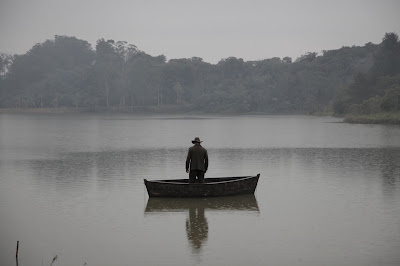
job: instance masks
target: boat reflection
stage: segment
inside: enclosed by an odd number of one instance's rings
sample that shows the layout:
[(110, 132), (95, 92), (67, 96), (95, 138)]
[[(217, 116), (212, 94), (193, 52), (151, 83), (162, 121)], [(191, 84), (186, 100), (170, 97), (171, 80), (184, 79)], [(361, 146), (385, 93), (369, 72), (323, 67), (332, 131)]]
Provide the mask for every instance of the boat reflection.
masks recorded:
[(180, 212), (187, 211), (193, 208), (202, 208), (206, 210), (226, 211), (252, 211), (259, 212), (259, 210), (256, 198), (254, 194), (243, 195), (222, 197), (198, 198), (167, 198), (151, 197), (149, 198), (146, 206), (145, 213), (160, 212)]
[(149, 198), (147, 204), (145, 211), (145, 215), (172, 212), (188, 212), (188, 215), (186, 219), (186, 231), (188, 240), (194, 253), (200, 253), (202, 246), (208, 238), (209, 227), (205, 212), (224, 211), (228, 212), (245, 211), (258, 215), (259, 211), (257, 201), (253, 193), (248, 195), (244, 195), (224, 197), (206, 198)]

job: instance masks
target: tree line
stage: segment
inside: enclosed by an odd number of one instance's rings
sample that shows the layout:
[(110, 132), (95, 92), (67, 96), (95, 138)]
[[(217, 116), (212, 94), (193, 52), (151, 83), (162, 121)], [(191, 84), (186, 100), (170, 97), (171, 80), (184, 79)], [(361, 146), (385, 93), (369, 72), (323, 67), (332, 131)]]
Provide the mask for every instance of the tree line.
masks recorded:
[(320, 54), (313, 52), (302, 55), (294, 61), (289, 57), (249, 61), (234, 57), (222, 59), (216, 64), (210, 64), (197, 57), (167, 60), (164, 55), (152, 56), (138, 49), (135, 45), (120, 41), (98, 39), (94, 49), (87, 41), (68, 36), (58, 36), (35, 45), (26, 54), (16, 55), (0, 54), (0, 108), (51, 108), (62, 107), (98, 110), (116, 109), (125, 111), (148, 110), (166, 111), (171, 110), (187, 111), (244, 113), (251, 112), (284, 113), (308, 112), (334, 112), (341, 115), (350, 112), (375, 112), (380, 110), (391, 111), (399, 109), (400, 64), (400, 46), (397, 33), (386, 33), (381, 44), (368, 43), (363, 46), (343, 47), (339, 49), (324, 51)]
[(386, 33), (382, 42), (374, 54), (374, 61), (372, 66), (365, 72), (357, 73), (351, 83), (337, 90), (333, 105), (335, 113), (340, 114), (349, 114), (366, 115), (383, 112), (396, 112), (400, 111), (400, 43), (398, 35), (394, 33)]

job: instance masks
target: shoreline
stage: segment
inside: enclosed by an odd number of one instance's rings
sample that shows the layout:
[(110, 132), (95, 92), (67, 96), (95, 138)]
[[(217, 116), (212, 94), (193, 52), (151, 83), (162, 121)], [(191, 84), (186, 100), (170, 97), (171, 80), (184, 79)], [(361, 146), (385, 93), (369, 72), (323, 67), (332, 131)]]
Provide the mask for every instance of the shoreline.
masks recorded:
[(400, 112), (388, 112), (384, 113), (380, 113), (365, 115), (356, 115), (350, 114), (345, 116), (343, 122), (347, 123), (356, 124), (383, 124), (400, 125)]
[[(298, 115), (321, 116), (336, 116), (331, 113), (307, 113), (303, 112), (299, 113), (292, 113), (258, 112), (236, 113), (228, 112), (212, 113), (201, 111), (191, 111), (183, 106), (168, 106), (158, 107), (155, 106), (151, 107), (139, 107), (131, 108), (111, 107), (107, 108), (103, 107), (89, 108), (73, 108), (69, 107), (53, 108), (0, 108), (0, 114), (150, 114), (180, 115), (178, 114), (194, 115), (271, 115)], [(388, 112), (386, 113), (381, 113), (366, 115), (362, 115), (348, 114), (343, 117), (343, 122), (351, 124), (385, 124), (400, 125), (400, 112)]]
[(66, 113), (86, 113), (90, 112), (88, 108), (0, 108), (0, 114), (38, 114), (55, 113), (59, 114)]
[(78, 108), (71, 107), (53, 108), (0, 108), (0, 114), (68, 114), (73, 113), (80, 114), (78, 113), (86, 114), (84, 113), (99, 114), (105, 113), (112, 114), (169, 114), (173, 115), (177, 114), (196, 115), (267, 115), (299, 115), (322, 116), (333, 116), (333, 114), (329, 113), (288, 112), (215, 112), (206, 112), (198, 110), (192, 110), (184, 106), (163, 106), (161, 107), (153, 106), (147, 107), (136, 107), (132, 109), (132, 107), (127, 108), (115, 107)]

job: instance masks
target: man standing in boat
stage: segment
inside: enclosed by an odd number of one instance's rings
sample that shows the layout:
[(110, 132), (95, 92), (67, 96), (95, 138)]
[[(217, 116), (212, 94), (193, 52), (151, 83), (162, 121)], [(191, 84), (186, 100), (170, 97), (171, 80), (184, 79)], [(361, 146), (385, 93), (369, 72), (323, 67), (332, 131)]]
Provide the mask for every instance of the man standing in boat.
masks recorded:
[(195, 146), (190, 147), (188, 151), (186, 162), (186, 172), (189, 173), (189, 183), (195, 183), (197, 179), (197, 183), (205, 183), (204, 175), (207, 171), (208, 167), (208, 154), (205, 148), (201, 146), (201, 142), (198, 136), (192, 142)]

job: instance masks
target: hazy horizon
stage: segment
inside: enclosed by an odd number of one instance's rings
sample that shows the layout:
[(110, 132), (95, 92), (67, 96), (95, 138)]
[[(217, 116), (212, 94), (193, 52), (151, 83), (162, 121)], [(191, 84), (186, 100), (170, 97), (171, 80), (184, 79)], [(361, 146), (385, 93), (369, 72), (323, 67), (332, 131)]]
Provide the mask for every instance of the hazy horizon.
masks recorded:
[(246, 61), (288, 56), (294, 59), (308, 52), (320, 53), (324, 50), (338, 49), (344, 46), (362, 46), (369, 42), (380, 43), (386, 31), (400, 33), (400, 17), (396, 14), (400, 9), (400, 1), (342, 1), (330, 2), (310, 0), (301, 2), (291, 0), (283, 1), (250, 1), (235, 3), (228, 1), (202, 1), (201, 3), (175, 0), (166, 2), (160, 1), (147, 2), (118, 0), (113, 2), (93, 1), (38, 0), (34, 2), (23, 0), (3, 0), (0, 5), (0, 34), (2, 38), (0, 45), (0, 52), (15, 54), (25, 53), (37, 43), (41, 43), (48, 39), (53, 39), (55, 35), (73, 36), (87, 41), (94, 47), (97, 40), (102, 38), (128, 42), (135, 45), (141, 50), (153, 56), (164, 54), (168, 59), (200, 57), (206, 62), (214, 63), (231, 56), (242, 58)]

